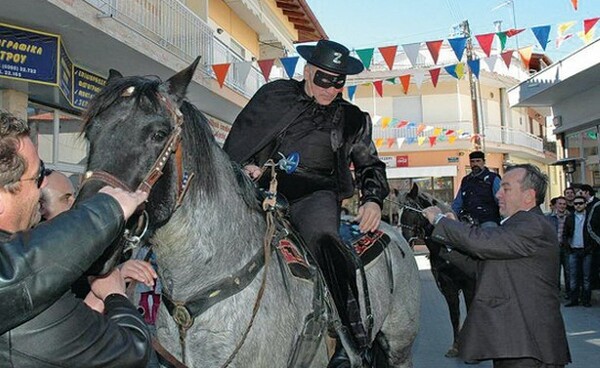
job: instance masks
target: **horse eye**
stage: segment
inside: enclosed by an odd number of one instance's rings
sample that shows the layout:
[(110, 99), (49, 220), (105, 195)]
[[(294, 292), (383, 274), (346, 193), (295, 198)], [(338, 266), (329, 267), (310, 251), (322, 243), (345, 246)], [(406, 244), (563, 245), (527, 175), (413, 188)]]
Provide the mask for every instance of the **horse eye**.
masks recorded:
[(158, 142), (162, 141), (167, 137), (168, 133), (164, 131), (157, 131), (152, 135), (151, 139)]

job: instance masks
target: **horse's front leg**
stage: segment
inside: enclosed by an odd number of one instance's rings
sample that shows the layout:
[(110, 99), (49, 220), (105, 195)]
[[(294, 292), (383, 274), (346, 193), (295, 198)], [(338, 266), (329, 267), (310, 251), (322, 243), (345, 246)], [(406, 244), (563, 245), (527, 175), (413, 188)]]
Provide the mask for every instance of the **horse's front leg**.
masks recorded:
[(442, 293), (447, 303), (449, 311), (450, 318), (453, 330), (453, 343), (449, 350), (445, 354), (446, 357), (458, 357), (458, 337), (460, 329), (460, 307), (459, 290), (453, 284), (445, 282), (441, 282), (440, 285)]

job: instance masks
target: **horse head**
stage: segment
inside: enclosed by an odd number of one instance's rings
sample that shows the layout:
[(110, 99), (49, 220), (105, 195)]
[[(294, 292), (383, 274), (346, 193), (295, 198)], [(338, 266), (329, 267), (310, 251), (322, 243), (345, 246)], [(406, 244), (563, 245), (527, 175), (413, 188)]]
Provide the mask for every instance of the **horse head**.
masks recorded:
[[(107, 85), (92, 99), (84, 116), (84, 134), (89, 143), (89, 154), (87, 160), (87, 171), (83, 179), (77, 201), (87, 198), (107, 184), (129, 190), (142, 189), (150, 193), (144, 209), (150, 230), (158, 228), (169, 220), (181, 202), (183, 188), (187, 188), (190, 176), (197, 171), (198, 165), (190, 157), (190, 151), (194, 150), (194, 156), (199, 157), (198, 150), (206, 149), (205, 156), (209, 154), (207, 144), (201, 144), (195, 139), (182, 139), (183, 135), (212, 138), (206, 119), (184, 97), (199, 61), (199, 57), (190, 65), (164, 82), (156, 77), (124, 76), (111, 69)], [(104, 273), (111, 269), (118, 258), (120, 247), (115, 243), (92, 269), (91, 274)], [(190, 134), (189, 130), (209, 130), (203, 134)], [(200, 180), (210, 186), (209, 176)]]

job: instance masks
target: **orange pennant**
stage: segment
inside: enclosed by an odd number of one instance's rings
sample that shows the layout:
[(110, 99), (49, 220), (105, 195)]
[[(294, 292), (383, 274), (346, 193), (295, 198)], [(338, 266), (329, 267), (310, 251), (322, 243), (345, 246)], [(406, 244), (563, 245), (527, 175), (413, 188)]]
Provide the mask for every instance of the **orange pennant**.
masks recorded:
[(383, 97), (383, 80), (378, 80), (380, 81), (374, 81), (372, 82), (377, 92), (380, 97)]
[(433, 68), (435, 69), (430, 69), (429, 71), (434, 88), (437, 86), (438, 80), (440, 73), (441, 68)]
[(576, 10), (577, 12), (578, 8), (578, 0), (571, 0), (571, 2), (573, 6), (574, 10)]
[(532, 54), (533, 48), (533, 46), (527, 46), (529, 47), (522, 48), (518, 50), (520, 56), (526, 70), (529, 70), (529, 66)]
[[(439, 54), (443, 41), (444, 40), (437, 40), (435, 41), (430, 41), (426, 42), (426, 45), (431, 55), (435, 65), (436, 63), (437, 65), (437, 59), (438, 61)], [(437, 82), (433, 84), (435, 85)]]
[(387, 146), (388, 148), (392, 148), (396, 140), (395, 138), (388, 138), (387, 141)]
[(259, 60), (258, 63), (266, 82), (270, 81), (269, 80), (269, 76), (274, 63), (275, 59), (266, 59), (264, 60)]
[(397, 46), (389, 46), (387, 47), (379, 47), (379, 50), (390, 70), (394, 69), (393, 68), (394, 63), (397, 51)]
[(417, 129), (416, 133), (419, 134), (423, 132), (425, 130), (426, 126), (427, 125), (421, 124), (419, 124), (417, 128)]
[(224, 64), (216, 64), (212, 65), (212, 68), (216, 76), (216, 78), (221, 88), (223, 87), (225, 79), (227, 75), (229, 68), (231, 64), (230, 63), (226, 63)]
[(409, 88), (411, 76), (411, 74), (406, 74), (408, 75), (403, 75), (399, 77), (405, 94), (407, 94), (407, 92)]

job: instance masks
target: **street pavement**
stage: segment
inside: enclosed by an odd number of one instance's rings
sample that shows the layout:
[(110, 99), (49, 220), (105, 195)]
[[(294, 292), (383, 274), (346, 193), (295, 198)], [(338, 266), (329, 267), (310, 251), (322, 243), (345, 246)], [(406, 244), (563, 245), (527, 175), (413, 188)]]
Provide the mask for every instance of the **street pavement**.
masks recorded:
[[(421, 308), (420, 329), (413, 347), (413, 363), (415, 368), (445, 368), (464, 367), (491, 368), (491, 361), (483, 362), (477, 365), (467, 365), (459, 358), (445, 358), (444, 354), (452, 344), (452, 330), (449, 318), (448, 309), (444, 300), (436, 285), (429, 268), (429, 262), (424, 255), (416, 255), (419, 267), (422, 290), (421, 301)], [(561, 307), (564, 320), (573, 363), (569, 364), (568, 368), (589, 368), (600, 367), (600, 298), (595, 298), (592, 308), (577, 307), (567, 308)], [(465, 315), (464, 305), (462, 307), (462, 319)]]

